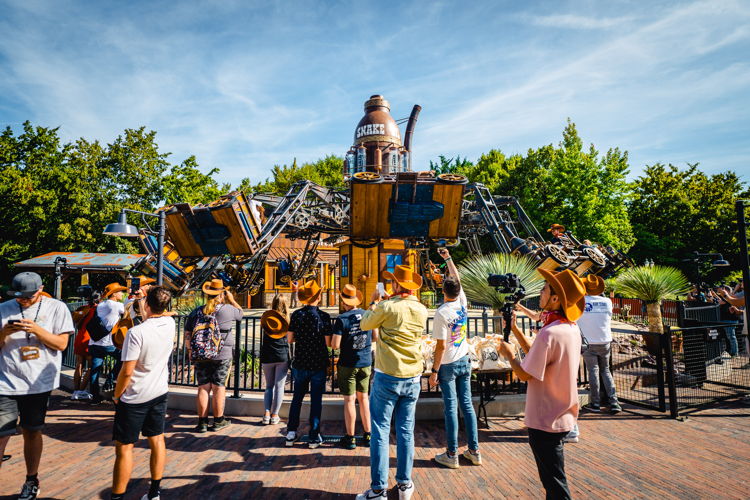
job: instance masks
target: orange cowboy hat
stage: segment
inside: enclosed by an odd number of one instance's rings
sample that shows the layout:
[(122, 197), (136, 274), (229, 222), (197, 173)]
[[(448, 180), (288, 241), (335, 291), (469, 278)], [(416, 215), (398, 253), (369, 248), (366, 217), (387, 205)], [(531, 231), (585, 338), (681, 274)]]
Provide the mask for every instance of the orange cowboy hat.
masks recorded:
[(106, 299), (115, 293), (122, 291), (127, 291), (128, 289), (124, 286), (117, 282), (113, 282), (105, 286), (103, 293), (103, 298)]
[(587, 275), (583, 280), (584, 285), (586, 290), (586, 294), (592, 296), (596, 296), (600, 295), (604, 292), (605, 288), (605, 284), (604, 280), (600, 276), (594, 275)]
[(220, 279), (213, 279), (206, 282), (202, 285), (202, 290), (205, 294), (214, 296), (219, 295), (225, 291), (224, 282)]
[(264, 312), (260, 319), (261, 326), (266, 334), (273, 339), (279, 339), (286, 335), (288, 328), (288, 321), (285, 316), (275, 310), (271, 309)]
[(563, 312), (569, 321), (575, 321), (580, 318), (583, 313), (585, 306), (585, 301), (586, 289), (581, 279), (574, 273), (567, 269), (561, 272), (557, 273), (542, 269), (536, 269), (539, 273), (547, 282), (559, 298)]
[(548, 230), (547, 228), (547, 232), (550, 232), (555, 229), (565, 231), (565, 226), (558, 224), (554, 223), (556, 224), (552, 224)]
[(410, 266), (402, 265), (397, 265), (394, 270), (394, 274), (384, 270), (383, 275), (384, 279), (389, 279), (398, 283), (403, 288), (410, 290), (418, 290), (422, 285), (422, 278), (418, 273), (414, 272)]
[(301, 285), (298, 289), (298, 300), (303, 303), (308, 304), (316, 301), (320, 297), (322, 290), (318, 284), (315, 280), (310, 280)]
[(354, 285), (350, 284), (346, 284), (343, 288), (339, 293), (342, 302), (350, 306), (356, 307), (362, 303), (363, 299), (363, 295), (361, 291), (357, 289)]
[(139, 278), (138, 276), (139, 282), (141, 287), (155, 283), (156, 283), (156, 279), (149, 277), (144, 276), (140, 276)]

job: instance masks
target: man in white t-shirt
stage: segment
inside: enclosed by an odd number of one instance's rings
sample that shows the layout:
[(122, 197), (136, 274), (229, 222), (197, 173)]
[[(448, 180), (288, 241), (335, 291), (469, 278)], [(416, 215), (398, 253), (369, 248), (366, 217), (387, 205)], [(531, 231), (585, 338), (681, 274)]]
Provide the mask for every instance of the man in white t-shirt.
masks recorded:
[(145, 321), (129, 330), (123, 344), (122, 357), (123, 365), (117, 380), (114, 397), (116, 408), (113, 431), (113, 437), (116, 447), (116, 454), (111, 499), (120, 499), (125, 495), (132, 468), (132, 450), (141, 433), (148, 439), (151, 452), (151, 485), (148, 493), (141, 498), (150, 500), (158, 498), (166, 457), (164, 433), (168, 388), (168, 364), (173, 348), (176, 326), (173, 317), (164, 315), (171, 301), (171, 294), (165, 287), (157, 286), (149, 289), (144, 305)]
[[(120, 352), (114, 344), (111, 333), (98, 340), (90, 339), (89, 344), (89, 351), (92, 358), (92, 366), (90, 374), (90, 379), (93, 401), (97, 403), (102, 401), (99, 379), (104, 362), (107, 357), (115, 359), (115, 366), (107, 378), (107, 385), (111, 385), (117, 376), (121, 365), (120, 358)], [(125, 312), (125, 308), (122, 302), (123, 292), (128, 289), (117, 282), (106, 285), (103, 294), (103, 299), (97, 307), (96, 313), (105, 329), (111, 332)]]
[(585, 408), (596, 413), (601, 411), (600, 386), (600, 375), (603, 382), (607, 402), (612, 414), (619, 413), (622, 409), (617, 399), (613, 378), (609, 368), (610, 352), (612, 337), (611, 329), (612, 303), (610, 299), (602, 295), (605, 288), (604, 280), (600, 277), (590, 275), (583, 279), (586, 291), (584, 312), (577, 322), (583, 336), (586, 340), (588, 345), (582, 353), (587, 368), (590, 387), (589, 403)]
[(459, 274), (446, 247), (437, 251), (445, 260), (447, 267), (446, 277), (443, 283), (443, 290), (445, 301), (437, 310), (434, 317), (432, 334), (437, 342), (435, 350), (432, 373), (429, 379), (429, 384), (434, 387), (439, 383), (444, 403), (444, 411), (447, 440), (447, 452), (436, 456), (435, 460), (440, 464), (454, 469), (459, 467), (458, 448), (458, 418), (457, 407), (461, 408), (469, 447), (462, 455), (474, 465), (481, 465), (482, 461), (479, 451), (477, 422), (471, 396), (471, 367), (467, 339), (467, 299), (461, 287)]
[(24, 272), (15, 276), (8, 294), (15, 299), (0, 304), (0, 455), (1, 457), (11, 436), (15, 434), (19, 419), (23, 437), (27, 474), (19, 499), (26, 500), (36, 499), (39, 492), (38, 470), (41, 458), (43, 443), (41, 430), (44, 426), (48, 403), (51, 391), (59, 387), (62, 352), (68, 345), (68, 337), (75, 330), (70, 312), (65, 304), (57, 300), (42, 296), (43, 285), (40, 275), (30, 272)]

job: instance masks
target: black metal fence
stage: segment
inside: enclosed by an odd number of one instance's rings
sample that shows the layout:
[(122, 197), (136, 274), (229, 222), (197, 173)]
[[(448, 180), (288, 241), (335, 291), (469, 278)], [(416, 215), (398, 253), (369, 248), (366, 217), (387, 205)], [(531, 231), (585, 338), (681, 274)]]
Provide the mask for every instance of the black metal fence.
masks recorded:
[[(233, 366), (226, 386), (236, 398), (244, 391), (265, 391), (266, 383), (261, 369), (260, 354), (262, 335), (259, 317), (246, 317), (236, 323), (231, 334), (235, 339)], [(169, 383), (173, 385), (188, 386), (197, 386), (194, 366), (190, 361), (185, 341), (184, 328), (187, 316), (175, 316), (176, 328), (175, 341), (169, 364)], [(490, 316), (486, 310), (479, 316), (472, 316), (467, 319), (467, 337), (484, 336), (489, 333), (502, 333), (502, 318), (498, 316)], [(327, 368), (326, 393), (338, 393), (338, 386), (336, 374), (338, 355), (337, 351), (331, 351)], [(498, 379), (498, 393), (524, 393), (527, 385), (510, 376)], [(63, 354), (63, 365), (74, 369), (76, 360), (73, 350), (73, 336), (71, 336), (68, 347)], [(519, 321), (521, 328), (526, 335), (533, 336), (535, 323), (522, 316)], [(427, 397), (439, 395), (439, 388), (429, 388), (426, 374), (422, 379), (422, 395)], [(108, 362), (103, 366), (101, 380), (107, 379), (115, 366), (108, 357)], [(292, 392), (294, 388), (292, 377), (288, 376), (286, 382), (286, 392)], [(425, 334), (432, 331), (432, 317), (425, 324)], [(295, 346), (292, 344), (289, 349), (293, 357)]]

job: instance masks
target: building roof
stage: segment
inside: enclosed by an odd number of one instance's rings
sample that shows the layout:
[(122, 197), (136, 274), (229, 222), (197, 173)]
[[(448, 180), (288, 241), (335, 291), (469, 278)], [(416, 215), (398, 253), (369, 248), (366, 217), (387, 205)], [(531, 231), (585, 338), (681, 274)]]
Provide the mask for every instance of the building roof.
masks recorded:
[(55, 262), (56, 257), (61, 257), (66, 259), (65, 266), (67, 272), (118, 272), (122, 271), (127, 267), (131, 266), (144, 256), (143, 254), (120, 254), (98, 253), (56, 252), (52, 252), (22, 261), (15, 264), (14, 268), (21, 270), (30, 270), (49, 271), (54, 270)]

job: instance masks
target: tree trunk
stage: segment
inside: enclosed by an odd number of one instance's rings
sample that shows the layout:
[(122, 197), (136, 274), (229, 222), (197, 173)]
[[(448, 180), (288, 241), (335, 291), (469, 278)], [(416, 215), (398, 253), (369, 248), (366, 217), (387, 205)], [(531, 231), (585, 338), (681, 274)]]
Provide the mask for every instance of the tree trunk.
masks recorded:
[[(663, 334), (663, 326), (662, 321), (661, 306), (660, 302), (647, 303), (648, 331), (654, 333), (659, 334)], [(658, 336), (654, 335), (643, 335), (643, 337), (646, 347), (647, 352), (652, 356), (656, 356), (660, 347), (660, 340)]]

